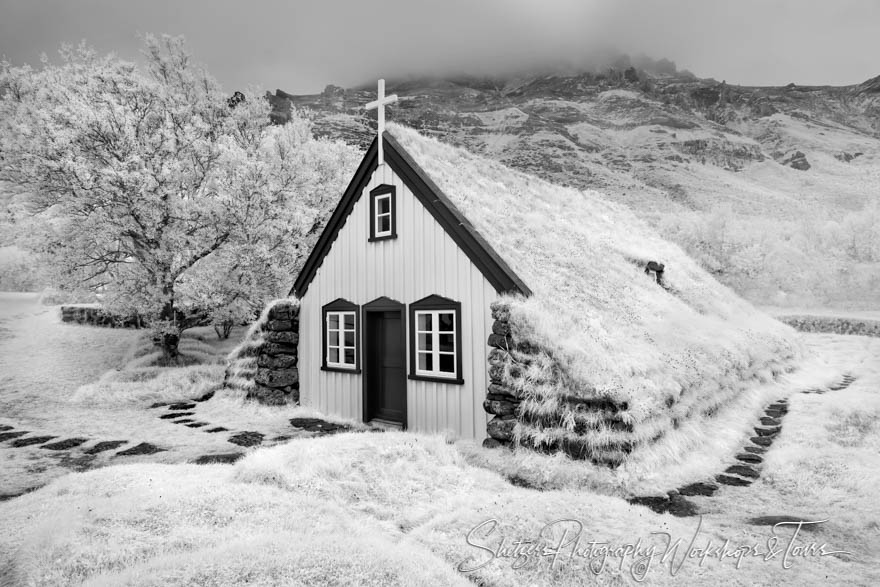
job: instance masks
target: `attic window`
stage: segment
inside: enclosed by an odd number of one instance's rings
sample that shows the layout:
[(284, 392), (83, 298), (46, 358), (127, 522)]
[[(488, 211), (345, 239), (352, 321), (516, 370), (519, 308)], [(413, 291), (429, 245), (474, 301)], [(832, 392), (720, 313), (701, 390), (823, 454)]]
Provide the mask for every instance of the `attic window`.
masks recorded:
[(322, 310), (323, 324), (323, 336), (322, 369), (332, 371), (359, 372), (359, 356), (357, 343), (359, 326), (359, 309), (357, 305), (340, 298), (324, 306)]
[(425, 380), (459, 384), (463, 383), (461, 372), (462, 367), (461, 328), (461, 303), (434, 295), (410, 304), (410, 379)]
[(374, 189), (370, 193), (370, 234), (369, 241), (376, 241), (396, 238), (396, 187), (383, 184)]

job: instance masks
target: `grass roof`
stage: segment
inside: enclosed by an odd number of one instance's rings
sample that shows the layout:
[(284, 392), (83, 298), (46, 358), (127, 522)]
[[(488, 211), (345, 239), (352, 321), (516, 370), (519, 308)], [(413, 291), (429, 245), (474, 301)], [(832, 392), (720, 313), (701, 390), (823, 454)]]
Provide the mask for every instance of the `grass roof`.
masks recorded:
[[(388, 124), (388, 130), (534, 293), (530, 298), (510, 298), (512, 337), (540, 347), (534, 369), (559, 371), (556, 377), (534, 372), (513, 382), (523, 397), (539, 404), (564, 394), (607, 397), (627, 405), (628, 417), (632, 422), (646, 422), (662, 411), (680, 417), (711, 411), (753, 378), (768, 379), (799, 353), (794, 331), (759, 311), (717, 281), (675, 245), (667, 241), (624, 206), (609, 201), (596, 191), (581, 191), (552, 184), (420, 134), (399, 124)], [(647, 261), (665, 263), (665, 289), (643, 272)]]

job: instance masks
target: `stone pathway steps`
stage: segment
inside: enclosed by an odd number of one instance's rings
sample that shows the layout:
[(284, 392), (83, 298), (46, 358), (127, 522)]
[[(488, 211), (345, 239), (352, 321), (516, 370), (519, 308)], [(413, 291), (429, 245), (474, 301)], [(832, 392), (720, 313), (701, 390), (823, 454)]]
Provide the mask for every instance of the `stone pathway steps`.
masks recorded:
[[(165, 408), (158, 415), (159, 419), (175, 424), (182, 424), (190, 428), (197, 429), (207, 433), (231, 432), (227, 442), (242, 447), (249, 448), (261, 445), (265, 439), (265, 434), (257, 431), (232, 431), (222, 426), (214, 426), (197, 418), (197, 403), (205, 401), (214, 394), (210, 394), (191, 402), (158, 402), (151, 405), (149, 409), (156, 409)], [(352, 430), (349, 426), (338, 424), (315, 418), (293, 418), (289, 421), (293, 428), (312, 433), (318, 436), (338, 433)], [(234, 463), (245, 454), (235, 452), (231, 453), (201, 455), (192, 462), (196, 464)], [(269, 439), (273, 442), (282, 442), (295, 437), (282, 435)]]
[[(704, 496), (710, 497), (723, 486), (747, 487), (759, 478), (763, 462), (763, 456), (780, 433), (784, 416), (788, 413), (788, 399), (781, 399), (765, 407), (764, 415), (759, 418), (760, 425), (754, 427), (755, 434), (735, 457), (736, 463), (729, 466), (711, 480), (699, 481), (668, 492), (666, 496), (638, 496), (628, 499), (630, 503), (644, 505), (658, 513), (670, 513), (677, 516), (692, 516), (698, 513), (697, 505), (683, 497)], [(839, 391), (848, 387), (856, 380), (851, 374), (844, 374), (839, 382), (830, 386), (826, 389), (810, 389), (800, 392), (807, 394), (823, 394), (829, 391)]]
[[(89, 446), (93, 439), (83, 437), (61, 438), (56, 435), (36, 435), (26, 430), (16, 430), (13, 425), (0, 425), (0, 445), (13, 448), (34, 447), (56, 452), (60, 457), (59, 464), (78, 471), (88, 470), (99, 453), (120, 449), (126, 445), (130, 446), (116, 452), (110, 458), (155, 454), (169, 450), (148, 442), (141, 442), (137, 444), (129, 440), (101, 440)], [(193, 429), (212, 434), (230, 432), (228, 443), (247, 448), (262, 445), (266, 435), (257, 431), (232, 431), (222, 426), (217, 426), (195, 419), (198, 404), (210, 400), (214, 393), (210, 392), (195, 400), (182, 402), (157, 402), (148, 407), (159, 411), (158, 418), (172, 424), (181, 424)], [(315, 418), (292, 418), (290, 424), (299, 434), (275, 436), (271, 442), (282, 442), (300, 435), (304, 431), (316, 436), (328, 435), (352, 430), (349, 426), (338, 424)], [(244, 456), (244, 451), (202, 455), (191, 462), (197, 464), (232, 464)], [(14, 494), (0, 494), (0, 501), (11, 499), (39, 488), (34, 487)]]
[[(76, 437), (49, 442), (60, 437), (56, 435), (46, 435), (26, 436), (32, 432), (24, 430), (14, 430), (13, 426), (4, 425), (2, 429), (8, 432), (0, 433), (0, 443), (4, 443), (7, 447), (18, 448), (33, 446), (43, 449), (55, 451), (63, 451), (78, 448), (92, 440), (88, 438)], [(93, 455), (117, 448), (131, 441), (125, 440), (116, 440), (114, 441), (99, 441), (94, 445), (83, 450), (86, 455)]]

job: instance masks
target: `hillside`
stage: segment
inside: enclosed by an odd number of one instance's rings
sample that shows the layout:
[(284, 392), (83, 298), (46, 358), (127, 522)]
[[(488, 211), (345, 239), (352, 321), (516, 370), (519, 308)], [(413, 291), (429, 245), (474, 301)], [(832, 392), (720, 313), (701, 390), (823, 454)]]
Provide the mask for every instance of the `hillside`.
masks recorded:
[[(880, 184), (880, 77), (848, 87), (809, 86), (759, 87), (735, 86), (656, 65), (645, 69), (611, 69), (601, 72), (555, 72), (498, 78), (418, 78), (388, 81), (388, 92), (398, 93), (400, 101), (390, 107), (390, 118), (451, 143), (561, 185), (597, 190), (629, 206), (685, 248), (721, 280), (754, 301), (847, 306), (877, 306), (880, 287), (875, 276), (880, 254), (880, 236), (869, 226), (860, 226), (865, 213), (876, 213), (876, 186)], [(290, 105), (314, 112), (316, 132), (365, 146), (374, 134), (375, 112), (364, 112), (363, 105), (375, 97), (375, 89), (328, 86), (320, 95), (293, 96), (278, 89), (272, 98), (276, 119), (283, 120)], [(823, 268), (818, 273), (790, 271), (806, 262)]]

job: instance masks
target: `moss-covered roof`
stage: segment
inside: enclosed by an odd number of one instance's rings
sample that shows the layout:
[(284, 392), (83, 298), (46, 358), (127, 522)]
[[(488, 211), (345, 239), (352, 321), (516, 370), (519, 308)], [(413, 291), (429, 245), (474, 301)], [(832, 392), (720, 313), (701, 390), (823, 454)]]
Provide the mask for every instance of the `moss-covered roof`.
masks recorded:
[[(647, 421), (661, 412), (686, 416), (737, 394), (744, 382), (769, 375), (798, 353), (794, 331), (760, 312), (717, 281), (675, 245), (667, 241), (625, 207), (608, 200), (600, 193), (558, 186), (503, 166), (499, 163), (424, 136), (399, 124), (388, 124), (388, 131), (534, 293), (529, 298), (509, 297), (514, 338), (538, 345), (547, 364), (563, 374), (549, 378), (537, 373), (508, 382), (536, 406), (562, 393), (608, 397), (627, 404), (632, 422)], [(645, 263), (652, 260), (665, 264), (665, 289), (644, 272)]]

